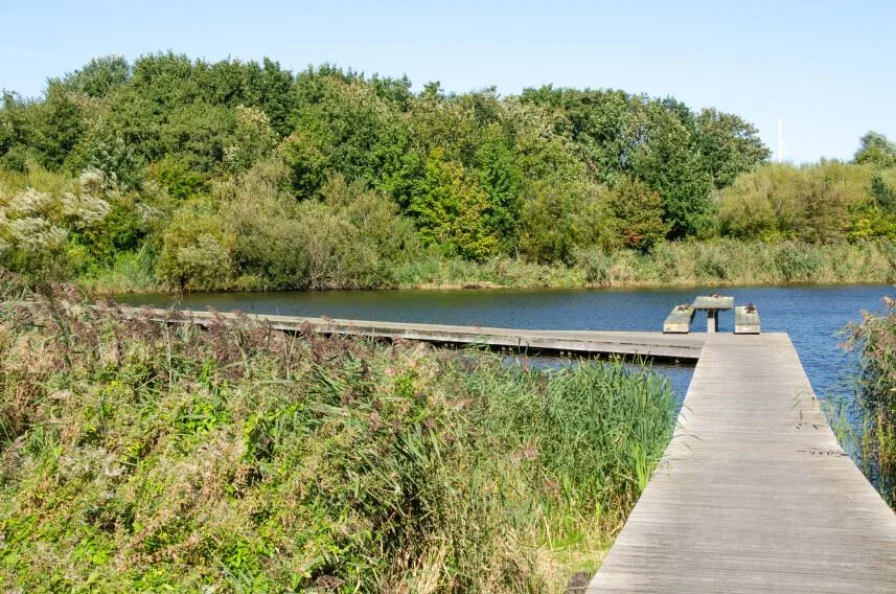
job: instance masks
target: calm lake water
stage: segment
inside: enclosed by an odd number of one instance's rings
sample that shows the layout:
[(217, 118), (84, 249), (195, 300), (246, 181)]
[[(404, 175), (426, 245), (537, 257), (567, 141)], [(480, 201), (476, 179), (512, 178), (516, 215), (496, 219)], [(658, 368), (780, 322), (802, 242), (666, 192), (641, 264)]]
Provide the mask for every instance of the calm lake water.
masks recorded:
[[(834, 287), (809, 286), (805, 287), (766, 287), (729, 289), (645, 290), (531, 290), (445, 291), (342, 291), (316, 293), (269, 293), (191, 294), (175, 300), (161, 295), (121, 295), (117, 300), (132, 305), (174, 306), (195, 309), (215, 308), (220, 311), (240, 310), (247, 313), (275, 314), (389, 321), (436, 323), (541, 329), (659, 331), (666, 316), (673, 306), (693, 300), (694, 296), (716, 291), (734, 296), (738, 304), (754, 303), (760, 311), (763, 331), (788, 331), (796, 347), (813, 387), (820, 398), (840, 397), (850, 401), (849, 371), (854, 359), (839, 349), (846, 323), (860, 319), (862, 310), (881, 311), (881, 297), (895, 292), (891, 286), (860, 286)], [(683, 397), (693, 372), (688, 368), (657, 367), (669, 376), (677, 394)], [(733, 331), (733, 312), (721, 313), (720, 331)], [(705, 329), (705, 317), (698, 313), (693, 329)]]

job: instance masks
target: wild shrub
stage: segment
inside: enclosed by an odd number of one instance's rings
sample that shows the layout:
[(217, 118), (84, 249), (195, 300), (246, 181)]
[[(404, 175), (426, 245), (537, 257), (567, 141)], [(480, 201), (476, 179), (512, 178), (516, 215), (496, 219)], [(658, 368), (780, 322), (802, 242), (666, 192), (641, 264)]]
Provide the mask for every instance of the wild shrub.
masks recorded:
[(122, 192), (116, 178), (96, 169), (86, 169), (76, 178), (47, 172), (33, 167), (27, 174), (13, 178), (10, 184), (0, 184), (0, 262), (10, 269), (39, 276), (46, 275), (62, 277), (110, 264), (120, 252), (134, 250), (147, 233), (148, 226), (140, 215), (141, 205), (131, 192)]
[(675, 411), (667, 381), (647, 370), (632, 370), (619, 364), (581, 363), (560, 371), (537, 371), (482, 352), (443, 352), (430, 347), (319, 337), (309, 330), (293, 337), (247, 320), (219, 321), (202, 330), (173, 315), (165, 324), (140, 314), (124, 322), (112, 308), (88, 302), (68, 290), (47, 301), (4, 276), (0, 332), (0, 579), (6, 586), (32, 592), (68, 591), (89, 584), (92, 591), (289, 592), (325, 589), (336, 592), (559, 592), (574, 570), (593, 570), (600, 549), (618, 530), (644, 486), (671, 433)]
[(737, 266), (737, 259), (731, 257), (731, 254), (726, 252), (721, 244), (704, 244), (696, 247), (697, 251), (696, 268), (699, 275), (711, 281), (719, 281), (723, 282), (734, 278), (733, 268)]
[(853, 234), (857, 239), (886, 235), (886, 228), (869, 229), (869, 221), (862, 222), (864, 210), (874, 204), (871, 167), (824, 161), (820, 164), (795, 167), (788, 165), (768, 165), (740, 177), (721, 193), (719, 218), (721, 234), (734, 237), (767, 240), (786, 239), (797, 239), (810, 243), (825, 243), (841, 241), (847, 238), (852, 227), (864, 229), (859, 235)]
[(233, 251), (236, 240), (231, 226), (224, 218), (213, 213), (208, 204), (194, 202), (186, 205), (163, 234), (162, 246), (156, 265), (156, 275), (172, 289), (193, 291), (225, 289), (230, 287), (234, 272), (233, 263)]
[(284, 188), (288, 183), (288, 170), (275, 160), (257, 166), (235, 181), (216, 184), (210, 201), (185, 203), (165, 232), (156, 266), (158, 277), (171, 288), (183, 290), (309, 290), (340, 288), (369, 288), (391, 284), (394, 266), (416, 256), (421, 248), (412, 223), (400, 215), (396, 206), (384, 196), (357, 183), (349, 184), (339, 175), (328, 180), (321, 189), (322, 200), (296, 201)]
[(574, 252), (576, 266), (584, 270), (585, 278), (587, 282), (599, 285), (604, 285), (608, 283), (611, 277), (610, 272), (612, 261), (612, 257), (599, 248), (593, 248), (591, 249), (579, 249)]
[(670, 227), (663, 221), (663, 205), (660, 195), (656, 192), (648, 190), (642, 183), (636, 180), (624, 180), (610, 193), (609, 206), (615, 220), (616, 231), (624, 247), (645, 252), (650, 250), (665, 238)]

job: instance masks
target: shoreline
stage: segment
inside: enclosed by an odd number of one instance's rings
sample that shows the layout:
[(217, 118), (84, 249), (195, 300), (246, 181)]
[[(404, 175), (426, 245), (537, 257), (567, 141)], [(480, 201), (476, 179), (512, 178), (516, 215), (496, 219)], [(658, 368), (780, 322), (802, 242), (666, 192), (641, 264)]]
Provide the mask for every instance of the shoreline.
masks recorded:
[(97, 296), (135, 293), (168, 294), (355, 290), (537, 290), (560, 289), (602, 290), (660, 290), (667, 289), (826, 285), (832, 286), (890, 284), (896, 282), (896, 241), (875, 241), (855, 243), (809, 244), (793, 242), (771, 243), (729, 240), (703, 242), (665, 243), (649, 254), (630, 251), (603, 253), (595, 251), (569, 263), (539, 264), (516, 257), (502, 257), (476, 261), (430, 255), (418, 258), (407, 255), (396, 261), (382, 261), (369, 270), (351, 271), (315, 267), (297, 270), (290, 276), (270, 276), (240, 273), (238, 269), (229, 269), (200, 281), (180, 278), (173, 280), (159, 273), (150, 262), (139, 264), (132, 255), (110, 268), (85, 273), (74, 283)]
[(891, 282), (875, 280), (856, 280), (850, 279), (839, 282), (823, 281), (763, 282), (752, 280), (721, 282), (702, 282), (698, 281), (676, 282), (663, 284), (646, 282), (611, 284), (588, 283), (580, 284), (511, 284), (503, 285), (489, 281), (457, 283), (423, 283), (415, 285), (383, 286), (358, 288), (354, 287), (336, 287), (309, 289), (284, 289), (256, 290), (237, 288), (231, 290), (185, 291), (168, 290), (160, 286), (152, 288), (131, 288), (123, 290), (114, 290), (110, 288), (98, 288), (75, 280), (78, 286), (93, 295), (100, 297), (113, 297), (117, 295), (164, 295), (172, 297), (195, 294), (231, 294), (246, 293), (253, 294), (294, 293), (362, 292), (451, 291), (480, 292), (519, 291), (562, 291), (567, 290), (628, 291), (635, 290), (658, 291), (677, 289), (713, 289), (763, 287), (776, 287), (780, 288), (803, 287), (887, 286), (895, 284)]

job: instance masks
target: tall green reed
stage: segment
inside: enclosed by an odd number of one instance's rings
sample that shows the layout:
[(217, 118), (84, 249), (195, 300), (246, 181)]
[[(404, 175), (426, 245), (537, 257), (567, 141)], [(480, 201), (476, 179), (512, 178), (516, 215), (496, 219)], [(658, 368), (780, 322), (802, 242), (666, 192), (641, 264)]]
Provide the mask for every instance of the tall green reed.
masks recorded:
[(667, 382), (647, 369), (629, 369), (620, 364), (586, 363), (547, 372), (507, 364), (498, 356), (482, 352), (453, 353), (413, 344), (388, 345), (305, 334), (290, 336), (247, 321), (202, 329), (184, 323), (160, 324), (146, 316), (123, 322), (111, 307), (93, 304), (66, 289), (53, 309), (42, 295), (28, 295), (29, 305), (6, 302), (0, 317), (0, 577), (6, 585), (32, 592), (71, 591), (149, 591), (287, 592), (314, 589), (337, 592), (555, 592), (577, 569), (591, 570), (633, 506), (672, 432), (674, 407)]

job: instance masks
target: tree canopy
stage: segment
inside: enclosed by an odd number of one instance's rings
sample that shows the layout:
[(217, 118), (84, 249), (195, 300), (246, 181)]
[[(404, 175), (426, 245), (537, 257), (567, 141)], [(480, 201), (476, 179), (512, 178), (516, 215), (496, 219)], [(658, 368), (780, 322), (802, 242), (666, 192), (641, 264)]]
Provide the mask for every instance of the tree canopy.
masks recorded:
[[(6, 91), (0, 110), (0, 207), (30, 188), (61, 198), (82, 193), (78, 181), (84, 172), (102, 176), (108, 187), (100, 198), (109, 204), (109, 221), (88, 234), (71, 230), (66, 249), (73, 267), (108, 266), (117, 251), (141, 252), (157, 273), (184, 284), (202, 262), (213, 268), (225, 260), (235, 279), (267, 272), (248, 272), (253, 257), (239, 254), (248, 233), (261, 233), (257, 225), (247, 227), (225, 217), (256, 216), (287, 232), (284, 221), (313, 215), (318, 207), (342, 221), (351, 209), (335, 207), (325, 199), (339, 183), (354, 189), (348, 194), (366, 205), (389, 204), (376, 224), (399, 226), (402, 245), (472, 261), (507, 255), (535, 262), (570, 262), (577, 249), (650, 249), (664, 240), (703, 238), (722, 232), (750, 236), (756, 209), (733, 222), (745, 175), (762, 175), (769, 154), (752, 123), (713, 108), (696, 111), (672, 97), (657, 98), (610, 89), (530, 88), (517, 95), (501, 96), (493, 89), (451, 94), (432, 81), (416, 92), (410, 80), (367, 75), (327, 64), (293, 73), (272, 60), (207, 62), (171, 52), (145, 55), (130, 63), (119, 55), (94, 59), (78, 70), (50, 80), (43, 96), (32, 100)], [(869, 132), (855, 158), (857, 166), (891, 167), (896, 151), (886, 137)], [(878, 176), (863, 195), (870, 208), (889, 209), (890, 178)], [(778, 219), (774, 233), (811, 236)], [(332, 238), (357, 232), (335, 222)], [(848, 220), (822, 232), (850, 233)], [(847, 219), (862, 209), (845, 199)], [(66, 229), (64, 219), (51, 222)]]
[(861, 137), (859, 150), (855, 153), (855, 162), (859, 164), (868, 164), (887, 167), (896, 166), (896, 143), (892, 142), (885, 135), (872, 131), (870, 131)]

